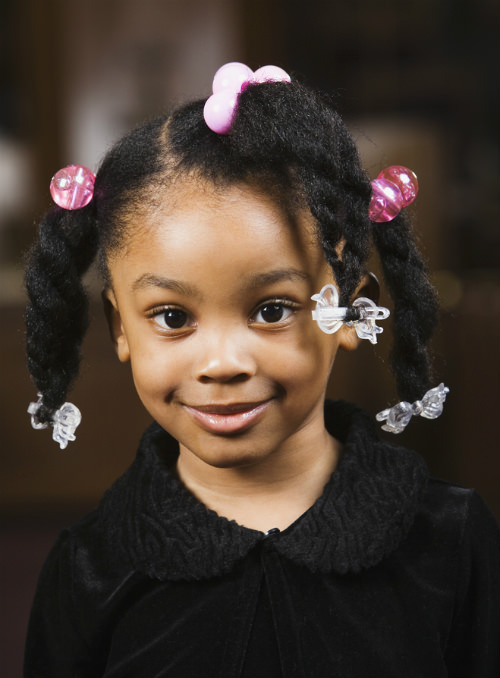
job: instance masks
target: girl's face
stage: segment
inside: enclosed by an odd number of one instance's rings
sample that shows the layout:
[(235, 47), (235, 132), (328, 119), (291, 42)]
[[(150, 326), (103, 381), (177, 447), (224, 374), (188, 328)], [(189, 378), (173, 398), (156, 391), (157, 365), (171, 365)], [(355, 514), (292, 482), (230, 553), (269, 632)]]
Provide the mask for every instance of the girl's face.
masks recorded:
[(145, 407), (157, 422), (179, 441), (181, 454), (191, 454), (207, 464), (221, 468), (253, 464), (310, 442), (312, 434), (324, 431), (323, 404), (328, 377), (339, 344), (351, 347), (353, 333), (344, 327), (334, 335), (325, 335), (312, 320), (312, 295), (333, 277), (314, 235), (313, 217), (305, 210), (289, 214), (274, 198), (247, 184), (222, 189), (200, 182), (185, 182), (167, 194), (164, 207), (155, 214), (141, 219), (123, 251), (109, 262), (112, 287), (107, 293), (112, 305), (111, 324), (119, 359), (130, 362), (136, 389)]

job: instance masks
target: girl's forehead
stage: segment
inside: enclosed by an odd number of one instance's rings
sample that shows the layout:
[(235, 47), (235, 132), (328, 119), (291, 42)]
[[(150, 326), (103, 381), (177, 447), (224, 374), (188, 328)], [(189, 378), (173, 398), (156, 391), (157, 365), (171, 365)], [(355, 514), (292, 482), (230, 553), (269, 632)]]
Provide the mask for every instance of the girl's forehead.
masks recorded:
[[(144, 210), (139, 205), (139, 214), (133, 214), (127, 218), (127, 245), (135, 246), (151, 237), (152, 232), (160, 231), (167, 237), (174, 239), (184, 239), (184, 231), (210, 228), (213, 233), (236, 239), (244, 239), (248, 236), (261, 237), (279, 232), (300, 242), (302, 247), (318, 247), (317, 226), (309, 210), (296, 195), (286, 193), (280, 188), (271, 185), (264, 187), (260, 181), (229, 184), (218, 184), (198, 176), (180, 177), (158, 192), (155, 199), (144, 205)], [(224, 220), (225, 233), (221, 233), (218, 226)], [(247, 228), (239, 228), (243, 222)]]
[(245, 183), (226, 186), (218, 186), (206, 181), (178, 182), (174, 189), (165, 191), (162, 201), (158, 207), (130, 225), (128, 241), (121, 257), (115, 258), (115, 264), (121, 260), (128, 270), (149, 267), (155, 275), (163, 268), (176, 270), (185, 277), (187, 270), (190, 276), (202, 268), (205, 274), (224, 268), (233, 272), (236, 276), (243, 275), (250, 266), (254, 271), (280, 267), (299, 268), (309, 273), (324, 265), (324, 255), (317, 236), (315, 222), (309, 210), (290, 205), (281, 196), (265, 191), (261, 187)]

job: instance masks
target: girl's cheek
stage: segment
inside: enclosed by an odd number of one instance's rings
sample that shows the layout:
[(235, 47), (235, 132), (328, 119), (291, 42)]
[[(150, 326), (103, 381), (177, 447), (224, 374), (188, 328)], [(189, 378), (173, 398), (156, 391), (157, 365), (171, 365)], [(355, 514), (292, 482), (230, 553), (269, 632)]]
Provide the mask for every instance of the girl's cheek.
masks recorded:
[[(278, 372), (293, 380), (299, 378), (306, 379), (327, 378), (337, 351), (337, 342), (333, 336), (322, 333), (318, 337), (318, 331), (307, 332), (289, 341), (278, 342), (266, 351), (268, 357), (265, 361), (269, 367), (270, 371)], [(261, 351), (262, 360), (264, 361), (264, 351)]]
[(173, 352), (172, 347), (166, 346), (146, 346), (144, 342), (139, 342), (131, 353), (131, 364), (133, 376), (136, 385), (153, 391), (164, 389), (166, 384), (174, 379), (176, 375), (182, 368), (183, 364), (182, 355), (177, 351)]

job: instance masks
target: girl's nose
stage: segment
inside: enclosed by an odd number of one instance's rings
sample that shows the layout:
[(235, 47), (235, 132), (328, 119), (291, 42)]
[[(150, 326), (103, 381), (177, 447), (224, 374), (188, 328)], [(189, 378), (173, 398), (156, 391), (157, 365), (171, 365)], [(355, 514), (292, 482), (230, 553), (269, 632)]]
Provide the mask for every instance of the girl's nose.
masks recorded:
[(199, 337), (200, 342), (195, 363), (195, 378), (202, 383), (240, 381), (247, 379), (255, 375), (257, 366), (252, 354), (249, 349), (248, 343), (242, 336), (243, 332), (227, 330), (207, 333)]

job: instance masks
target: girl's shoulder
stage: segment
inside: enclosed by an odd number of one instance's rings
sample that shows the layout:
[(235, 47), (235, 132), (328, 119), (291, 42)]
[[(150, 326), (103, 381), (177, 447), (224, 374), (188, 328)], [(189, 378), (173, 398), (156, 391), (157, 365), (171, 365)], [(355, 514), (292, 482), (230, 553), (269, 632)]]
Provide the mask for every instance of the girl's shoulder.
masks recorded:
[(421, 567), (428, 566), (435, 571), (440, 570), (451, 583), (454, 579), (456, 589), (460, 591), (470, 587), (477, 576), (485, 581), (492, 577), (489, 585), (498, 590), (498, 572), (500, 572), (500, 529), (494, 516), (478, 492), (440, 479), (430, 478), (421, 497), (415, 519), (402, 550), (406, 557), (410, 553), (419, 553), (418, 562)]
[(416, 518), (416, 522), (426, 520), (434, 529), (438, 529), (449, 535), (453, 535), (461, 542), (467, 537), (469, 531), (487, 531), (497, 538), (500, 533), (498, 525), (492, 513), (478, 492), (474, 489), (461, 486), (448, 481), (437, 478), (430, 478), (422, 495), (420, 506)]
[(46, 560), (40, 575), (31, 611), (25, 650), (25, 675), (74, 675), (75, 666), (79, 666), (79, 675), (103, 675), (106, 661), (105, 649), (109, 640), (108, 634), (114, 619), (126, 606), (127, 599), (144, 580), (139, 573), (134, 572), (126, 562), (114, 557), (102, 527), (97, 509), (61, 532)]
[(422, 495), (418, 511), (415, 518), (414, 530), (431, 530), (437, 537), (450, 546), (455, 543), (457, 548), (475, 544), (479, 549), (500, 549), (500, 531), (497, 521), (481, 496), (476, 490), (458, 485), (438, 478), (430, 478)]
[[(105, 589), (107, 582), (111, 588), (116, 585), (116, 581), (130, 576), (130, 568), (125, 562), (113, 557), (113, 550), (110, 546), (107, 532), (103, 528), (99, 509), (95, 509), (78, 521), (61, 531), (45, 563), (41, 574), (40, 581), (58, 580), (65, 591), (75, 594), (80, 587), (88, 588), (90, 594), (98, 589), (100, 593)], [(99, 581), (99, 587), (94, 585)]]

